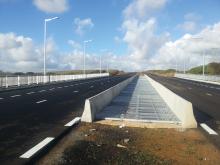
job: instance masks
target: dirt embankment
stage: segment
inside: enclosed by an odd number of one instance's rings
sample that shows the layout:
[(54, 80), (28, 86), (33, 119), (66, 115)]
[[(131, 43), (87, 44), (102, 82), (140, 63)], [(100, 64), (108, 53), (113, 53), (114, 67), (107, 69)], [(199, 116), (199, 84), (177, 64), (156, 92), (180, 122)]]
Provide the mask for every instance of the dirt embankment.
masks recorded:
[(86, 124), (82, 123), (76, 128), (56, 146), (43, 158), (36, 164), (47, 164), (61, 165), (72, 164), (147, 164), (181, 164), (185, 165), (190, 164), (201, 164), (208, 165), (206, 164), (217, 165), (220, 161), (220, 151), (216, 148), (203, 136), (199, 130), (195, 129), (191, 129), (183, 131), (180, 129), (155, 129), (122, 127), (97, 124)]

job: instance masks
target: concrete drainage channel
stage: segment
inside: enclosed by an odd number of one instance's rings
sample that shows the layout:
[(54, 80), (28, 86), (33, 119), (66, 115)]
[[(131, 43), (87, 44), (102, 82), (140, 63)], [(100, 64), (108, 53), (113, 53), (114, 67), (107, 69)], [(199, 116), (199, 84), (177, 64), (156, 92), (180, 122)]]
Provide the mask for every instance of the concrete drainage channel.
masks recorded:
[[(142, 122), (149, 123), (156, 123), (160, 124), (162, 123), (171, 124), (175, 127), (190, 128), (197, 128), (197, 123), (193, 113), (192, 104), (169, 90), (157, 82), (145, 75), (145, 76), (141, 78), (140, 83), (132, 85), (132, 80), (136, 77), (133, 77), (126, 81), (123, 85), (118, 84), (118, 85), (107, 90), (97, 95), (86, 100), (85, 105), (84, 111), (82, 117), (82, 121), (87, 122), (92, 122), (96, 119), (105, 119), (114, 120)], [(130, 82), (130, 88), (134, 88), (122, 91)], [(119, 91), (116, 94), (115, 91)], [(115, 96), (120, 95), (117, 97)], [(164, 128), (164, 126), (161, 127)]]

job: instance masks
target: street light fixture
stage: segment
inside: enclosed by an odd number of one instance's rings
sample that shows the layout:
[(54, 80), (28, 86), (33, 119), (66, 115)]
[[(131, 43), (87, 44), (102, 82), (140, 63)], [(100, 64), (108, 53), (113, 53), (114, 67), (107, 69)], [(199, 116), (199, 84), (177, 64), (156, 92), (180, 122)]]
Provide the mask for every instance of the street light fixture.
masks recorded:
[(92, 42), (92, 40), (85, 40), (84, 43), (84, 54), (83, 52), (84, 56), (84, 60), (83, 64), (84, 62), (83, 68), (84, 72), (83, 70), (84, 77), (84, 79), (86, 75), (86, 71), (85, 68), (86, 70), (85, 66), (85, 62), (86, 58), (85, 60), (86, 56), (86, 44), (90, 42)]
[(57, 19), (59, 18), (57, 17), (52, 17), (54, 18), (49, 18), (44, 20), (44, 83), (46, 83), (46, 41), (47, 39), (46, 38), (47, 36), (46, 32), (47, 34), (47, 22)]

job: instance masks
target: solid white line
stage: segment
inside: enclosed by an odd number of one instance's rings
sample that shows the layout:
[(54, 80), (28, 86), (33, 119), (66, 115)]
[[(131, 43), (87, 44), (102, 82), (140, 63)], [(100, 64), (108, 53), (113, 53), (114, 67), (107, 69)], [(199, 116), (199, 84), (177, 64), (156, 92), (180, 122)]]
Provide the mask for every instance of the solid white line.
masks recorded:
[(41, 93), (47, 91), (45, 90), (40, 90), (42, 91), (38, 91)]
[(20, 97), (22, 95), (12, 95), (14, 96), (9, 96), (13, 98), (16, 97)]
[(74, 93), (78, 93), (80, 91), (73, 91)]
[(72, 126), (80, 122), (81, 118), (82, 117), (77, 117), (75, 118), (71, 121), (66, 124), (65, 126), (68, 127)]
[(30, 92), (25, 94), (30, 95), (36, 92)]
[(36, 102), (38, 104), (48, 101), (46, 100), (43, 100)]
[(31, 157), (32, 156), (41, 149), (48, 144), (53, 140), (54, 140), (54, 137), (48, 137), (46, 138), (35, 146), (26, 152), (22, 155), (21, 154), (20, 158), (25, 158), (26, 159)]
[(213, 135), (218, 135), (218, 133), (213, 130), (208, 126), (204, 123), (201, 123), (200, 126), (210, 134)]

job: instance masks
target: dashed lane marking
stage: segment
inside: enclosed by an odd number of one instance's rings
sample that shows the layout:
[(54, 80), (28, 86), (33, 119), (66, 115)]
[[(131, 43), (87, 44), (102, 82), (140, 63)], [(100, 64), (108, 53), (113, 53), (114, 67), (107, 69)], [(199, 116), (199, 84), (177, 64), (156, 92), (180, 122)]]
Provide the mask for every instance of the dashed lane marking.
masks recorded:
[(207, 125), (205, 123), (201, 123), (200, 126), (210, 134), (213, 135), (218, 135), (218, 133), (216, 132)]
[(35, 146), (26, 152), (22, 155), (19, 157), (22, 158), (27, 159), (34, 155), (34, 154), (40, 150), (47, 145), (53, 140), (54, 140), (54, 137), (48, 137), (46, 138)]
[(48, 89), (51, 91), (55, 89), (56, 88), (50, 88), (52, 89)]
[(70, 86), (64, 86), (66, 88)]
[(45, 92), (47, 90), (40, 90), (39, 93)]
[(68, 127), (72, 126), (80, 122), (81, 118), (82, 117), (77, 117), (75, 118), (71, 121), (66, 124), (65, 126)]
[(25, 93), (28, 95), (34, 94), (36, 92), (28, 92), (30, 93)]
[(189, 87), (187, 88), (190, 90), (193, 88)]
[(5, 98), (0, 98), (0, 100), (3, 100)]
[(78, 93), (80, 91), (73, 91), (74, 93)]
[(20, 97), (22, 95), (14, 95), (9, 97), (15, 98), (16, 97)]
[(95, 86), (90, 86), (90, 88), (93, 88)]
[(205, 93), (207, 94), (206, 95), (211, 96), (213, 95), (209, 93)]
[(46, 100), (43, 100), (36, 102), (38, 104), (48, 101)]
[(60, 89), (64, 87), (56, 87)]

